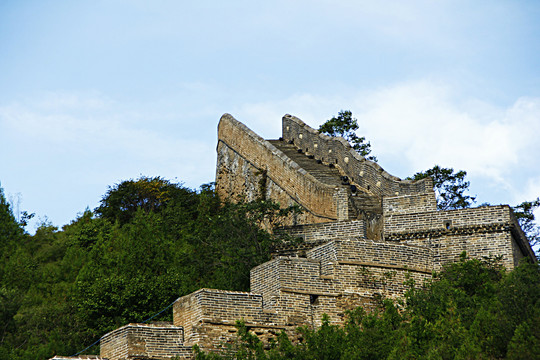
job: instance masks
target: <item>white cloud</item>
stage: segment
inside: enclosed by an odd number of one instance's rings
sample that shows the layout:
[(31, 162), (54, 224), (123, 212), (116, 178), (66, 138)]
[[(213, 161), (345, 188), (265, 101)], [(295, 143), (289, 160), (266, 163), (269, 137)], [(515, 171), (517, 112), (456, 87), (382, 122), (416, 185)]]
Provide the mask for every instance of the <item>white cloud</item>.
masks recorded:
[[(212, 165), (205, 167), (199, 166), (201, 161), (213, 164), (215, 157), (213, 149), (215, 144), (210, 144), (207, 139), (199, 138), (188, 131), (180, 133), (168, 123), (160, 119), (160, 113), (149, 118), (145, 114), (136, 112), (143, 109), (127, 110), (112, 100), (97, 95), (65, 94), (59, 93), (46, 96), (33, 102), (14, 104), (0, 107), (0, 141), (24, 148), (32, 148), (33, 152), (48, 161), (53, 172), (71, 171), (89, 168), (98, 168), (102, 171), (90, 175), (108, 181), (112, 173), (122, 177), (136, 177), (142, 173), (153, 172), (157, 175), (175, 175), (194, 186), (204, 181), (210, 181), (213, 176)], [(163, 171), (173, 169), (177, 171)]]
[[(519, 98), (510, 108), (494, 110), (489, 114), (478, 117), (475, 110), (456, 102), (448, 89), (429, 82), (419, 82), (399, 85), (391, 88), (381, 90), (369, 95), (358, 103), (360, 111), (357, 115), (365, 125), (367, 135), (376, 141), (376, 151), (382, 155), (403, 156), (413, 169), (425, 169), (435, 164), (467, 170), (470, 175), (490, 178), (503, 183), (517, 171), (540, 165), (539, 159), (530, 155), (539, 153), (540, 147), (534, 136), (540, 129), (540, 99)], [(494, 108), (489, 105), (484, 108)]]

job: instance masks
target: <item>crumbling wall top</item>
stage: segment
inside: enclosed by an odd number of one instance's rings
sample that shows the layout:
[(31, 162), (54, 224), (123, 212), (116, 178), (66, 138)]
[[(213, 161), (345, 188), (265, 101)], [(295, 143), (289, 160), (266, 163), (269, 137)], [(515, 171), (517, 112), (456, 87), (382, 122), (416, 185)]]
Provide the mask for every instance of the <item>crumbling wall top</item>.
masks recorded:
[(380, 196), (390, 196), (419, 194), (433, 191), (433, 184), (430, 178), (417, 181), (403, 180), (386, 172), (380, 165), (363, 157), (354, 150), (346, 140), (340, 137), (333, 137), (320, 133), (306, 124), (297, 117), (287, 114), (282, 119), (282, 136), (284, 140), (292, 142), (299, 148), (325, 163), (339, 166), (350, 179), (361, 186), (364, 190)]

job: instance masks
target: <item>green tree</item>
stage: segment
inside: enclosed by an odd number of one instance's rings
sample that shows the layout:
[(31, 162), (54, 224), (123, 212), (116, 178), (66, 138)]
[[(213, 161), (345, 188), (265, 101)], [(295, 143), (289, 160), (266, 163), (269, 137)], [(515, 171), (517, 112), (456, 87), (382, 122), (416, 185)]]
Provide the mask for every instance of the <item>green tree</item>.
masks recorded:
[(142, 193), (139, 187), (146, 188), (148, 184), (155, 186), (153, 179), (143, 178), (137, 181), (130, 180), (120, 183), (108, 192), (97, 217), (88, 211), (64, 230), (69, 239), (70, 244), (87, 252), (87, 260), (78, 273), (73, 292), (73, 301), (76, 306), (78, 317), (88, 331), (86, 337), (92, 339), (128, 322), (140, 322), (169, 304), (175, 299), (203, 287), (249, 291), (249, 270), (269, 259), (273, 248), (282, 238), (263, 229), (260, 224), (277, 225), (282, 218), (297, 210), (293, 208), (281, 209), (278, 204), (267, 201), (257, 201), (249, 203), (223, 204), (216, 195), (211, 184), (202, 186), (198, 192), (183, 188), (178, 184), (158, 179), (163, 195), (150, 197), (159, 205), (147, 207), (148, 201), (127, 202), (131, 207), (117, 206), (126, 203), (123, 198), (134, 199)]
[(522, 229), (525, 233), (532, 247), (533, 246), (540, 245), (540, 227), (535, 221), (535, 217), (534, 212), (540, 205), (540, 198), (538, 198), (533, 201), (526, 201), (512, 208), (517, 219)]
[(437, 206), (439, 210), (448, 210), (453, 209), (468, 208), (474, 203), (476, 198), (467, 194), (470, 184), (469, 182), (465, 180), (467, 174), (466, 171), (461, 170), (456, 172), (451, 168), (443, 168), (436, 164), (434, 167), (425, 171), (417, 173), (407, 179), (417, 181), (428, 177), (432, 178), (434, 187), (437, 197)]
[[(21, 273), (17, 273), (14, 268), (20, 268), (16, 265), (23, 263), (23, 258), (17, 258), (17, 250), (24, 237), (22, 228), (16, 220), (6, 199), (2, 188), (0, 186), (0, 359), (9, 359), (9, 352), (6, 345), (6, 341), (16, 329), (16, 325), (14, 317), (21, 306), (23, 300), (17, 279), (21, 279), (25, 283), (27, 283), (26, 279)], [(16, 275), (15, 279), (12, 275)]]
[(113, 222), (118, 221), (122, 224), (129, 222), (134, 216), (137, 210), (141, 209), (146, 212), (160, 212), (169, 202), (180, 199), (187, 200), (186, 195), (194, 195), (193, 191), (171, 182), (160, 177), (147, 177), (143, 176), (136, 180), (129, 180), (123, 181), (109, 188), (107, 192), (101, 200), (101, 205), (95, 209), (96, 214)]
[(9, 246), (16, 242), (23, 234), (23, 230), (19, 223), (16, 220), (11, 209), (9, 204), (4, 195), (3, 189), (0, 186), (0, 248), (5, 255), (6, 253), (4, 246)]
[(355, 132), (359, 127), (356, 118), (353, 118), (351, 110), (341, 110), (336, 117), (331, 118), (319, 127), (318, 131), (327, 135), (336, 137), (339, 136), (348, 141), (354, 150), (367, 159), (372, 161), (377, 162), (376, 156), (370, 156), (371, 150), (371, 145), (369, 141), (365, 143), (365, 137), (358, 137)]

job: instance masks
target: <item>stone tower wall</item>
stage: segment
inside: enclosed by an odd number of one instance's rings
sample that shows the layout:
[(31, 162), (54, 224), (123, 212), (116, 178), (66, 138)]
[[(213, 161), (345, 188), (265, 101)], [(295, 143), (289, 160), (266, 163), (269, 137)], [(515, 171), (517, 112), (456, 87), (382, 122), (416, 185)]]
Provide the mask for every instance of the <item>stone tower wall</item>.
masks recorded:
[(414, 195), (406, 195), (390, 197), (383, 197), (383, 213), (387, 216), (396, 214), (409, 213), (432, 212), (437, 210), (437, 200), (434, 192), (430, 191), (422, 194)]
[[(506, 268), (513, 269), (522, 257), (529, 256), (534, 259), (534, 255), (526, 239), (520, 230), (510, 207), (505, 205), (443, 211), (429, 211), (416, 213), (386, 212), (384, 218), (384, 240), (389, 241), (397, 241), (404, 244), (428, 247), (434, 251), (434, 268), (439, 269), (446, 263), (458, 261), (461, 253), (466, 252), (469, 257), (476, 258), (502, 256), (502, 261)], [(395, 199), (389, 199), (388, 203), (394, 203)]]

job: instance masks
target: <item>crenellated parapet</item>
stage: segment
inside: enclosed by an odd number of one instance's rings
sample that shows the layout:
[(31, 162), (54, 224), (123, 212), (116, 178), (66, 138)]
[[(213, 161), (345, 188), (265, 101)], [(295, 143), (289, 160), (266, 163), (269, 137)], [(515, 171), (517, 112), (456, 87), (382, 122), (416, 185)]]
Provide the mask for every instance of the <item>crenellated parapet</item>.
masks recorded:
[(357, 184), (365, 191), (380, 196), (391, 196), (419, 194), (432, 191), (433, 186), (432, 180), (428, 178), (418, 181), (403, 180), (388, 173), (377, 163), (366, 159), (356, 152), (345, 139), (338, 137), (333, 137), (320, 133), (307, 125), (301, 120), (291, 115), (285, 115), (282, 120), (282, 136), (285, 141), (292, 142), (301, 150), (326, 164), (338, 166), (351, 181)]
[[(433, 248), (435, 257), (434, 268), (439, 269), (446, 263), (458, 261), (463, 251), (473, 258), (494, 257), (500, 256), (503, 264), (509, 269), (513, 269), (522, 257), (536, 258), (509, 205), (487, 206), (473, 208), (438, 211), (425, 206), (425, 199), (414, 197), (407, 199), (399, 198), (387, 198), (383, 200), (385, 209), (384, 218), (384, 240), (406, 244)], [(398, 206), (407, 203), (411, 206)]]
[[(289, 115), (283, 117), (283, 132), (280, 141), (263, 139), (230, 115), (225, 113), (220, 120), (218, 127), (218, 157), (216, 173), (216, 190), (223, 199), (242, 200), (269, 199), (278, 202), (284, 206), (299, 205), (305, 209), (304, 217), (294, 220), (293, 225), (365, 218), (376, 219), (382, 212), (382, 196), (417, 195), (425, 193), (433, 193), (431, 180), (412, 181), (402, 180), (387, 173), (376, 163), (366, 160), (353, 150), (344, 139), (331, 137), (319, 133), (305, 124), (301, 120)], [(380, 235), (376, 225), (370, 224), (367, 228), (371, 238), (378, 238)]]

